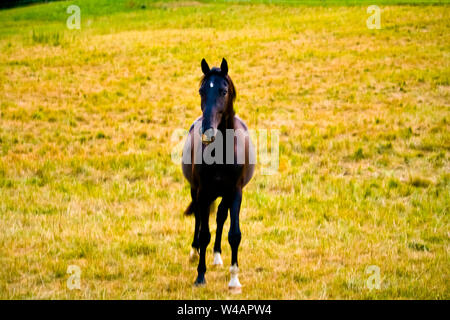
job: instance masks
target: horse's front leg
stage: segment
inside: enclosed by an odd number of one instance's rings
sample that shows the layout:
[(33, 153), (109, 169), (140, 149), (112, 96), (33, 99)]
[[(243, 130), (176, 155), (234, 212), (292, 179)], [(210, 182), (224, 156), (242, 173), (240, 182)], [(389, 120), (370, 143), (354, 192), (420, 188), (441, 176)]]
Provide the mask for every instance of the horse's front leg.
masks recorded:
[(206, 268), (205, 255), (206, 257), (206, 250), (211, 238), (209, 227), (209, 210), (211, 202), (211, 199), (206, 197), (200, 197), (198, 204), (200, 219), (199, 241), (200, 247), (200, 252), (198, 268), (197, 267), (198, 275), (194, 285), (201, 286), (206, 284), (205, 276)]
[(195, 227), (193, 240), (189, 258), (191, 259), (189, 260), (193, 262), (196, 261), (199, 257), (199, 250), (200, 246), (199, 235), (200, 219), (199, 214), (195, 212)]
[(227, 218), (228, 213), (229, 205), (226, 198), (224, 197), (223, 197), (220, 204), (218, 208), (216, 220), (217, 224), (216, 235), (214, 247), (214, 258), (213, 265), (223, 266), (223, 262), (221, 256), (221, 241), (223, 229), (224, 224)]
[(197, 191), (195, 188), (191, 188), (191, 195), (192, 201), (191, 205), (193, 206), (194, 215), (195, 219), (195, 225), (194, 234), (189, 257), (191, 262), (197, 261), (199, 257), (199, 250), (200, 246), (199, 241), (199, 237), (200, 217), (198, 212), (199, 211), (195, 209), (195, 205), (197, 197)]
[(241, 293), (241, 285), (238, 278), (238, 250), (241, 239), (241, 233), (239, 223), (239, 217), (240, 209), (242, 198), (242, 189), (238, 188), (233, 194), (231, 203), (230, 208), (230, 229), (228, 235), (228, 240), (231, 247), (232, 254), (230, 271), (231, 275), (231, 279), (229, 283), (229, 289), (234, 293)]

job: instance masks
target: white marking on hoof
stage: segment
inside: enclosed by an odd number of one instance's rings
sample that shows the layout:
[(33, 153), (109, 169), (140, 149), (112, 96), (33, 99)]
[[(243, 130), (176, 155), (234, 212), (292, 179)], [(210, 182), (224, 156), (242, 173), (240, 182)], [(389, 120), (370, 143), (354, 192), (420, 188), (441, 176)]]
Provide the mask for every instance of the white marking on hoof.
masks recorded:
[(231, 278), (228, 286), (231, 293), (233, 293), (238, 294), (242, 292), (242, 286), (239, 281), (238, 276), (239, 269), (236, 263), (230, 267)]
[(221, 265), (223, 265), (223, 261), (222, 261), (220, 252), (214, 252), (214, 258), (213, 265), (223, 266)]
[(191, 261), (197, 261), (195, 260), (199, 259), (199, 254), (197, 250), (193, 248), (192, 247), (190, 252), (189, 259)]

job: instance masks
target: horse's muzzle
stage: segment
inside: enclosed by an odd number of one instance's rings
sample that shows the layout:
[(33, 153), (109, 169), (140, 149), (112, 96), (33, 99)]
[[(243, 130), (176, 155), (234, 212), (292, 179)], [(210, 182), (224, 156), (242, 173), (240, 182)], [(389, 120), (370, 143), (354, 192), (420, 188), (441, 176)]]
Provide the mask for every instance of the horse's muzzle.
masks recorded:
[(202, 143), (207, 145), (215, 141), (215, 138), (216, 130), (215, 130), (211, 128), (202, 133), (201, 137), (202, 139)]
[(215, 136), (209, 136), (206, 134), (202, 134), (202, 143), (207, 145), (215, 141)]

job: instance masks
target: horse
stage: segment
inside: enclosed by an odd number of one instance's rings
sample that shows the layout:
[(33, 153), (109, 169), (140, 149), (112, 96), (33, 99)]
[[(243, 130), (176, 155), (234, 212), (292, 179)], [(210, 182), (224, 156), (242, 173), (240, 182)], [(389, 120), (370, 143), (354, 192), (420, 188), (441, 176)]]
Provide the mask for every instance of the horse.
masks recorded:
[(238, 250), (241, 239), (241, 234), (239, 218), (243, 189), (253, 176), (255, 165), (255, 157), (254, 146), (250, 138), (248, 129), (243, 120), (236, 116), (233, 106), (236, 96), (236, 89), (228, 73), (228, 64), (224, 57), (219, 68), (215, 67), (211, 69), (204, 58), (201, 62), (201, 67), (203, 74), (200, 84), (201, 109), (202, 114), (191, 126), (184, 145), (182, 157), (182, 171), (190, 186), (191, 202), (184, 213), (195, 216), (195, 228), (190, 257), (191, 261), (198, 259), (197, 276), (194, 286), (204, 286), (206, 282), (205, 278), (206, 268), (205, 257), (207, 247), (211, 239), (209, 224), (210, 206), (217, 198), (221, 197), (216, 216), (217, 227), (214, 248), (214, 256), (213, 265), (222, 267), (221, 250), (221, 239), (224, 224), (230, 211), (230, 227), (227, 238), (231, 248), (231, 260), (229, 289), (233, 292), (237, 293), (241, 292), (241, 285), (238, 278)]

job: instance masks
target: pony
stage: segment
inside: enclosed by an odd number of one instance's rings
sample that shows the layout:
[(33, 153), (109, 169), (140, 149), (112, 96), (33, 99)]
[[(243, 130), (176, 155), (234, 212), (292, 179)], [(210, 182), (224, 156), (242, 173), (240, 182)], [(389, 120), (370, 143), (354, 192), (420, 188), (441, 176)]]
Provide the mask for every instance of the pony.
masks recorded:
[(195, 215), (195, 226), (190, 257), (192, 262), (198, 258), (197, 277), (194, 286), (204, 286), (206, 282), (205, 278), (206, 268), (205, 258), (207, 247), (211, 239), (209, 224), (209, 218), (211, 205), (217, 198), (221, 198), (216, 217), (217, 228), (214, 246), (214, 256), (213, 265), (222, 266), (221, 249), (221, 240), (224, 224), (230, 211), (230, 228), (228, 234), (228, 241), (231, 248), (231, 260), (229, 289), (237, 293), (241, 292), (241, 285), (238, 278), (238, 250), (241, 239), (239, 217), (243, 193), (243, 189), (253, 176), (255, 165), (255, 157), (254, 146), (250, 138), (247, 127), (243, 120), (236, 116), (233, 105), (236, 98), (236, 90), (232, 80), (228, 74), (228, 64), (224, 57), (219, 68), (215, 67), (211, 69), (204, 58), (201, 62), (201, 67), (203, 74), (200, 84), (201, 109), (202, 114), (191, 126), (183, 149), (182, 162), (182, 171), (190, 186), (191, 202), (185, 211), (185, 215)]

